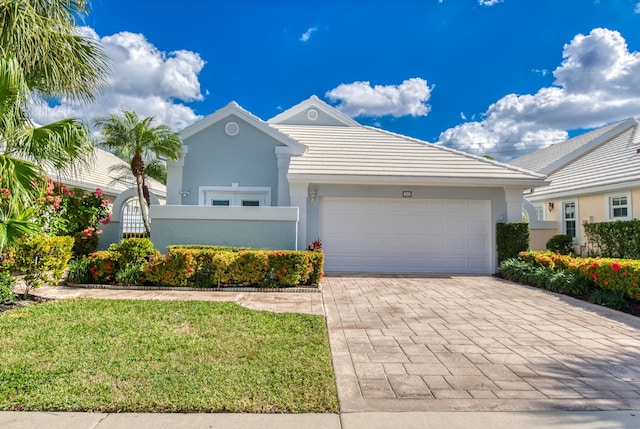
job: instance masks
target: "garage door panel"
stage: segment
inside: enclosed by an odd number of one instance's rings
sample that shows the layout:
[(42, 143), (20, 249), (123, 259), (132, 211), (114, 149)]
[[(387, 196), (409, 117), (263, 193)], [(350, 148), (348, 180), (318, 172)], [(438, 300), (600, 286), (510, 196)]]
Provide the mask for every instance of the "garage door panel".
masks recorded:
[(320, 198), (320, 234), (325, 251), (326, 271), (430, 272), (491, 273), (490, 202), (482, 200), (474, 201), (459, 200), (346, 198)]

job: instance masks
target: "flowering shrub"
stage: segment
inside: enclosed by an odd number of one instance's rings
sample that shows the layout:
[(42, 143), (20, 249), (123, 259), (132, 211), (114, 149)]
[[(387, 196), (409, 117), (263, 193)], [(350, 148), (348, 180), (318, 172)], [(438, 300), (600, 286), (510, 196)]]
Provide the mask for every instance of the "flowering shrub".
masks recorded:
[(116, 265), (118, 254), (112, 251), (99, 251), (89, 254), (89, 269), (92, 280), (96, 283), (112, 283), (115, 279)]
[(561, 255), (550, 252), (538, 252), (531, 251), (520, 253), (520, 258), (528, 262), (533, 262), (554, 269), (561, 269), (570, 271), (592, 281), (599, 288), (621, 293), (634, 300), (640, 301), (640, 260), (605, 258), (580, 258)]
[(109, 224), (111, 215), (108, 199), (104, 197), (103, 192), (99, 187), (92, 194), (78, 188), (70, 189), (61, 184), (50, 179), (46, 179), (43, 195), (38, 200), (37, 221), (45, 234), (57, 236), (69, 235), (75, 238), (74, 255), (80, 255), (87, 254), (96, 249), (98, 242), (98, 235), (102, 233), (99, 224)]

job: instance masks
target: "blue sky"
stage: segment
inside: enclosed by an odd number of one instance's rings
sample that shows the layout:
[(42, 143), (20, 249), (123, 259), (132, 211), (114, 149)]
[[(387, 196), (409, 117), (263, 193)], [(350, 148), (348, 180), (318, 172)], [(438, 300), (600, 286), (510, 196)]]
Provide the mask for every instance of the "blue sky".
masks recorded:
[(587, 129), (640, 114), (640, 0), (415, 0), (380, 1), (372, 0), (290, 0), (213, 2), (185, 1), (162, 7), (157, 1), (94, 0), (81, 32), (99, 40), (112, 60), (112, 76), (99, 101), (92, 105), (76, 105), (65, 102), (53, 107), (42, 106), (33, 115), (41, 122), (71, 115), (90, 118), (123, 109), (132, 109), (179, 129), (233, 101), (265, 120), (315, 94), (365, 125), (379, 126), (398, 133), (482, 155), (489, 154), (504, 160), (556, 142)]

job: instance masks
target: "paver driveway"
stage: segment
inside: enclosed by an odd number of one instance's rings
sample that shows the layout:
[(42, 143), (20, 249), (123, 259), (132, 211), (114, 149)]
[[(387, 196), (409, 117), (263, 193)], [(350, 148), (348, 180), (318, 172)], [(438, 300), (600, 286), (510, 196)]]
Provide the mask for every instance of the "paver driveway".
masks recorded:
[(323, 279), (323, 295), (342, 411), (422, 411), (437, 410), (512, 411), (572, 409), (607, 410), (640, 408), (640, 319), (559, 295), (490, 277), (459, 276), (436, 278), (340, 276)]

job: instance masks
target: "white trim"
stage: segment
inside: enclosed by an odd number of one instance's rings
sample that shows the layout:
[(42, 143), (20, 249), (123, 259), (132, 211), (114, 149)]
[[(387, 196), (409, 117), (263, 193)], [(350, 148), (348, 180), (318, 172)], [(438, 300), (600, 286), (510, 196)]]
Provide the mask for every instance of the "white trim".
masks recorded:
[(532, 194), (527, 194), (526, 197), (533, 202), (534, 201), (568, 198), (573, 198), (604, 193), (613, 193), (621, 191), (626, 191), (632, 188), (636, 188), (640, 187), (640, 180), (633, 180), (635, 181), (623, 182), (619, 182), (581, 189), (573, 188), (570, 190), (562, 192), (546, 193), (544, 192)]
[[(631, 192), (627, 190), (628, 191), (624, 191), (616, 193), (610, 193), (605, 195), (605, 218), (607, 221), (632, 220), (632, 209)], [(625, 197), (627, 200), (626, 209), (627, 207), (627, 216), (623, 217), (612, 217), (612, 208), (611, 203), (613, 198), (617, 198), (619, 197)]]
[(237, 122), (233, 121), (230, 121), (225, 124), (224, 128), (225, 132), (227, 135), (232, 137), (238, 135), (240, 128)]
[(301, 154), (305, 152), (307, 147), (297, 141), (282, 133), (273, 127), (269, 126), (266, 122), (244, 109), (235, 102), (231, 102), (222, 108), (180, 131), (180, 137), (184, 140), (229, 117), (234, 116), (246, 122), (289, 148), (290, 152), (296, 154)]
[(152, 205), (150, 211), (152, 220), (161, 219), (172, 219), (209, 220), (213, 219), (224, 220), (254, 220), (277, 221), (298, 221), (298, 207), (227, 207), (176, 205), (168, 205), (161, 206)]
[(348, 175), (330, 174), (307, 174), (289, 173), (287, 177), (290, 183), (298, 182), (303, 183), (342, 184), (354, 184), (387, 185), (393, 184), (427, 186), (433, 185), (442, 186), (467, 186), (471, 187), (488, 186), (516, 186), (521, 185), (526, 188), (545, 185), (549, 183), (542, 178), (520, 179), (515, 178), (467, 177), (413, 176)]
[(574, 238), (574, 243), (580, 243), (580, 226), (581, 224), (579, 216), (578, 203), (578, 199), (572, 199), (570, 200), (566, 200), (560, 201), (560, 209), (561, 233), (567, 235), (566, 227), (565, 208), (565, 204), (574, 203), (574, 213), (575, 229), (576, 235)]
[(351, 118), (339, 111), (334, 107), (321, 100), (313, 94), (309, 99), (305, 100), (298, 104), (273, 117), (266, 122), (270, 124), (281, 124), (284, 122), (309, 108), (314, 108), (326, 114), (346, 126), (361, 126), (360, 124)]
[(232, 200), (234, 196), (241, 194), (255, 194), (261, 201), (264, 197), (264, 202), (263, 206), (271, 206), (271, 187), (242, 187), (237, 183), (233, 183), (232, 186), (200, 186), (198, 189), (199, 206), (205, 206), (208, 193), (228, 194)]

